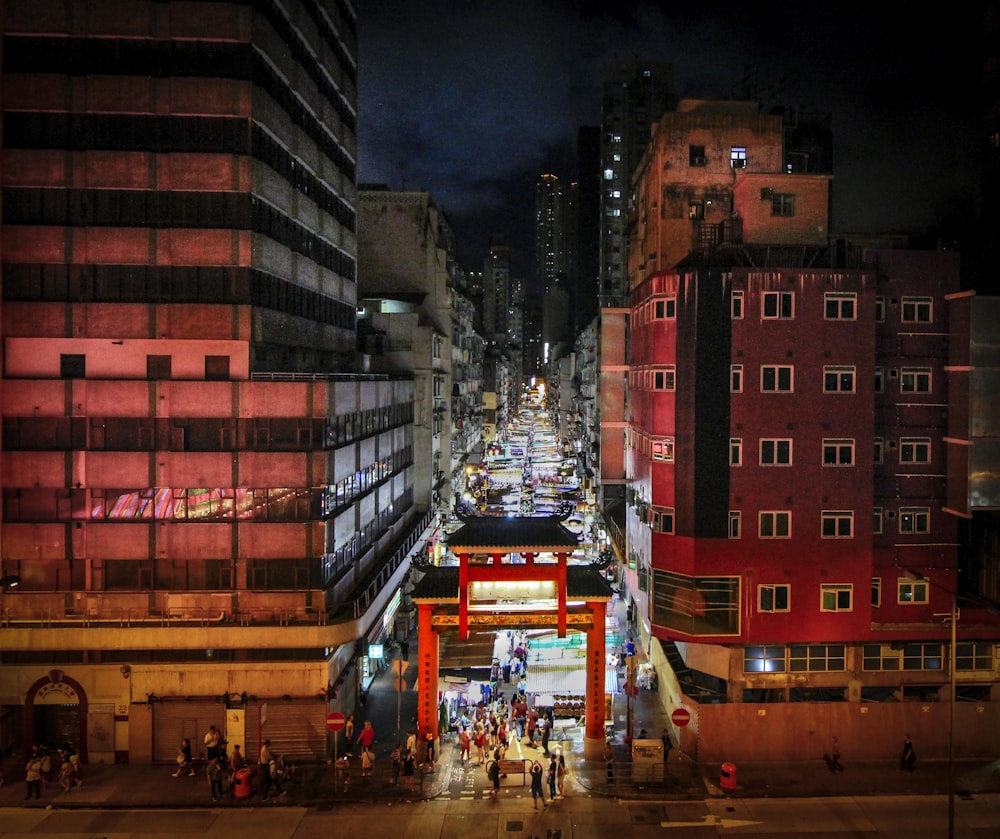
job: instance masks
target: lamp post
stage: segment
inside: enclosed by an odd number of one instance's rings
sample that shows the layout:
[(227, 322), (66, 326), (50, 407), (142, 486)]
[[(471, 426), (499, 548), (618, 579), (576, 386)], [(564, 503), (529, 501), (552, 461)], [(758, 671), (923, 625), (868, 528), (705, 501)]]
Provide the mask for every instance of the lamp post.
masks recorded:
[(957, 688), (956, 675), (956, 660), (957, 622), (959, 615), (957, 600), (957, 593), (930, 580), (916, 570), (907, 570), (904, 575), (910, 579), (924, 582), (946, 592), (950, 598), (950, 642), (949, 665), (950, 689), (948, 739), (948, 839), (954, 839), (955, 811), (954, 753), (955, 708)]

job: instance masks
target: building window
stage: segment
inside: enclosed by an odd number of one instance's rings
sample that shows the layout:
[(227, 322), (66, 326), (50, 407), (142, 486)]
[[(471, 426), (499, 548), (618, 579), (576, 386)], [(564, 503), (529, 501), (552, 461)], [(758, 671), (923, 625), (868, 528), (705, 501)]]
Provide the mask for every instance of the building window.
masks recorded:
[(823, 461), (823, 466), (854, 466), (855, 441), (851, 439), (824, 439), (822, 443)]
[(913, 534), (927, 533), (930, 531), (929, 522), (929, 508), (925, 507), (918, 508), (913, 506), (912, 508), (901, 508), (899, 511), (899, 532)]
[(863, 670), (868, 671), (897, 671), (901, 669), (901, 656), (899, 651), (891, 649), (890, 645), (872, 644), (864, 644), (863, 649)]
[(884, 443), (882, 438), (873, 438), (873, 460), (874, 464), (882, 464), (884, 461)]
[(793, 365), (762, 365), (761, 370), (761, 392), (793, 392)]
[(733, 291), (731, 298), (731, 315), (732, 319), (742, 319), (744, 316), (744, 291)]
[(955, 669), (963, 671), (992, 671), (994, 667), (994, 657), (995, 643), (985, 641), (977, 641), (975, 642), (960, 642), (956, 643), (955, 660)]
[(731, 155), (730, 159), (732, 168), (737, 169), (747, 168), (747, 151), (745, 147), (731, 147)]
[(901, 303), (901, 321), (904, 323), (933, 323), (933, 309), (932, 298), (928, 297), (903, 297)]
[(928, 601), (928, 583), (925, 581), (918, 581), (904, 578), (898, 580), (897, 604), (926, 604)]
[(676, 317), (676, 297), (670, 297), (668, 298), (656, 298), (653, 302), (653, 319), (671, 319)]
[(731, 365), (731, 381), (730, 390), (734, 393), (739, 393), (743, 391), (743, 365)]
[(785, 584), (758, 586), (758, 611), (763, 612), (785, 612), (790, 611), (790, 585)]
[(674, 531), (674, 508), (653, 508), (651, 525), (654, 532), (672, 534)]
[(772, 206), (772, 216), (779, 217), (793, 217), (795, 214), (795, 194), (773, 193), (771, 198)]
[(883, 533), (883, 524), (884, 516), (882, 507), (875, 507), (873, 510), (872, 531), (873, 535), (879, 535)]
[(781, 646), (749, 646), (744, 648), (744, 673), (770, 673), (785, 672), (785, 649)]
[(674, 441), (672, 437), (665, 439), (652, 441), (652, 457), (653, 461), (674, 462)]
[(665, 367), (652, 370), (652, 389), (663, 391), (675, 391), (675, 365), (670, 365)]
[(794, 292), (763, 292), (762, 303), (762, 318), (767, 319), (794, 319)]
[(828, 320), (856, 320), (856, 293), (844, 293), (826, 292), (824, 296), (824, 317)]
[(885, 298), (879, 295), (875, 300), (875, 319), (877, 323), (885, 323)]
[(729, 516), (729, 539), (737, 539), (741, 538), (741, 513), (738, 511), (730, 511)]
[(909, 643), (904, 645), (903, 654), (903, 670), (943, 670), (943, 645), (939, 643)]
[(820, 588), (821, 596), (821, 612), (831, 612), (852, 611), (853, 584), (822, 584)]
[(884, 385), (885, 379), (884, 372), (884, 368), (880, 366), (876, 366), (874, 372), (875, 376), (874, 381), (874, 393), (883, 393), (885, 388)]
[(881, 578), (873, 577), (871, 581), (872, 586), (871, 593), (871, 605), (874, 607), (881, 607), (881, 595), (882, 593)]
[(742, 438), (730, 438), (729, 451), (730, 449), (730, 466), (742, 466)]
[(789, 645), (789, 668), (791, 672), (813, 672), (844, 671), (846, 667), (846, 646), (842, 644), (819, 644), (815, 645)]
[(759, 448), (759, 465), (769, 465), (790, 466), (792, 462), (792, 439), (768, 439), (760, 439)]
[(147, 355), (146, 360), (146, 378), (152, 380), (167, 380), (171, 378), (172, 370), (172, 357), (168, 355)]
[(60, 378), (86, 378), (86, 356), (82, 354), (60, 354)]
[(931, 393), (931, 368), (911, 368), (903, 367), (900, 372), (900, 391), (903, 393)]
[(853, 511), (821, 511), (821, 538), (853, 538)]
[(230, 376), (230, 360), (228, 356), (205, 356), (205, 379), (209, 381), (222, 381), (229, 380)]
[(759, 538), (790, 538), (790, 531), (791, 511), (761, 511), (759, 514)]
[(689, 145), (689, 166), (694, 167), (703, 167), (707, 165), (707, 160), (704, 145)]
[(824, 366), (823, 377), (823, 390), (827, 393), (853, 393), (855, 389), (855, 366)]
[(923, 464), (931, 463), (930, 452), (931, 442), (929, 438), (901, 438), (899, 448), (899, 457), (900, 463)]
[(689, 203), (689, 212), (688, 216), (689, 220), (704, 220), (705, 215), (704, 208), (704, 203), (699, 201), (693, 201)]

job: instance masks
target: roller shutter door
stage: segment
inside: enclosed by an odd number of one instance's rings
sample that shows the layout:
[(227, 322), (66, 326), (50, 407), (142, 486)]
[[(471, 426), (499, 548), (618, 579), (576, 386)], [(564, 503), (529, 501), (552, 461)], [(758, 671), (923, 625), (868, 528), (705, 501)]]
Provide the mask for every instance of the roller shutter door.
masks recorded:
[(215, 725), (224, 732), (226, 718), (224, 706), (216, 701), (207, 700), (197, 701), (189, 701), (153, 703), (153, 762), (174, 762), (183, 737), (191, 740), (192, 755), (197, 759), (204, 756), (204, 737), (210, 725)]

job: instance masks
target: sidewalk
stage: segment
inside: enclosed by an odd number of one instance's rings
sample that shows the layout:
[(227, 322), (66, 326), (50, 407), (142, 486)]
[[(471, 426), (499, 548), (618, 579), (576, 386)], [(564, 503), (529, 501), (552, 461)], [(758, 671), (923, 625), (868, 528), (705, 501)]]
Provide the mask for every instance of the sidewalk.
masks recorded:
[[(3, 762), (4, 785), (0, 787), (0, 807), (32, 807), (128, 809), (145, 808), (230, 808), (270, 806), (329, 806), (339, 801), (406, 802), (433, 798), (449, 793), (453, 765), (460, 759), (454, 733), (440, 738), (439, 758), (434, 768), (391, 785), (389, 756), (395, 743), (405, 741), (406, 731), (415, 724), (416, 694), (411, 688), (397, 695), (392, 668), (387, 668), (373, 682), (366, 702), (354, 714), (359, 727), (368, 718), (376, 730), (376, 764), (372, 778), (362, 779), (356, 757), (347, 780), (329, 764), (299, 765), (297, 779), (284, 785), (289, 794), (263, 802), (257, 794), (239, 800), (228, 796), (213, 803), (203, 765), (194, 777), (172, 777), (175, 765), (85, 765), (82, 770), (83, 786), (64, 794), (54, 782), (39, 800), (25, 801), (24, 762), (18, 757)], [(708, 797), (789, 797), (948, 794), (948, 761), (921, 761), (913, 773), (898, 771), (898, 762), (854, 763), (846, 759), (843, 771), (831, 775), (824, 761), (743, 763), (734, 772), (735, 789), (722, 789), (720, 765), (700, 765), (674, 748), (670, 754), (664, 782), (644, 786), (607, 783), (604, 761), (588, 762), (583, 759), (583, 731), (578, 727), (565, 730), (566, 739), (551, 741), (549, 746), (562, 748), (570, 767), (567, 795), (588, 795), (643, 800), (698, 800)], [(956, 795), (1000, 793), (1000, 762), (955, 760), (954, 773)], [(657, 693), (641, 689), (631, 702), (634, 732), (645, 728), (656, 739), (667, 722)], [(619, 766), (631, 760), (620, 727), (612, 741)], [(625, 694), (615, 694), (615, 721), (625, 714)], [(482, 794), (487, 781), (484, 772), (476, 774), (476, 794)], [(410, 662), (417, 660), (417, 638), (410, 637)], [(534, 757), (533, 747), (522, 745), (522, 752)], [(342, 737), (338, 753), (347, 751)], [(397, 712), (401, 730), (397, 738)]]

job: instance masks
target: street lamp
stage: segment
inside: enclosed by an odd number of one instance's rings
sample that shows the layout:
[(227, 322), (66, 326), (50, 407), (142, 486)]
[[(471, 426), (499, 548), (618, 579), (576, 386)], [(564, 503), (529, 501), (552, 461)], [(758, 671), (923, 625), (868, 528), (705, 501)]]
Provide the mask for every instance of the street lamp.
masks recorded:
[(957, 687), (956, 678), (956, 651), (957, 621), (959, 617), (959, 611), (957, 603), (957, 593), (930, 580), (920, 573), (914, 570), (907, 570), (904, 575), (909, 579), (925, 582), (946, 592), (950, 597), (951, 608), (950, 617), (950, 653), (949, 657), (950, 679), (950, 693), (948, 737), (949, 741), (948, 756), (948, 835), (949, 839), (954, 839), (955, 809), (954, 760), (954, 722)]

